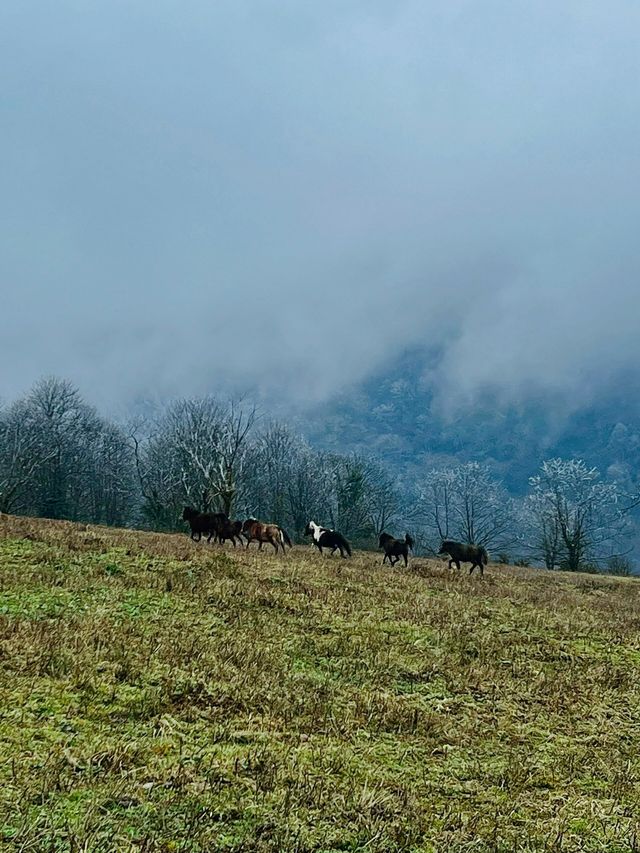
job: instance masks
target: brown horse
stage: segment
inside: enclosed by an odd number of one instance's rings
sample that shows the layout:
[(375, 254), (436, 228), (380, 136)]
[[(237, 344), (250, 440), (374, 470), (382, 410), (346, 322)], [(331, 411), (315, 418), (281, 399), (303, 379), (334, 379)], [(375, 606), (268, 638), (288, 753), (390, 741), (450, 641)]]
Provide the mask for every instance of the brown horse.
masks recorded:
[(255, 538), (259, 543), (259, 550), (264, 542), (268, 542), (273, 545), (274, 549), (278, 554), (278, 546), (282, 547), (283, 552), (285, 552), (285, 541), (288, 540), (291, 545), (289, 538), (278, 525), (260, 522), (254, 518), (249, 518), (244, 523), (242, 529), (243, 534), (247, 540), (246, 549)]

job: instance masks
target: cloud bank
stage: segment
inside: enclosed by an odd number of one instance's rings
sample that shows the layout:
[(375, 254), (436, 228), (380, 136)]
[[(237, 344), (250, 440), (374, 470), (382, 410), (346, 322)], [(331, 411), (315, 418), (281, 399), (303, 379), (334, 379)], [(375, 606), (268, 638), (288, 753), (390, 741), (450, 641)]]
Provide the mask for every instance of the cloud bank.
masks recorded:
[(6, 0), (0, 11), (0, 122), (0, 243), (2, 302), (0, 309), (0, 396), (13, 396), (45, 372), (70, 377), (96, 402), (123, 403), (140, 396), (202, 393), (222, 387), (253, 388), (294, 401), (318, 401), (382, 368), (408, 347), (422, 346), (439, 356), (424, 375), (439, 396), (467, 404), (489, 388), (507, 403), (546, 394), (578, 404), (603, 392), (638, 363), (640, 163), (639, 158), (640, 7), (635, 2), (477, 3), (263, 0), (58, 3)]

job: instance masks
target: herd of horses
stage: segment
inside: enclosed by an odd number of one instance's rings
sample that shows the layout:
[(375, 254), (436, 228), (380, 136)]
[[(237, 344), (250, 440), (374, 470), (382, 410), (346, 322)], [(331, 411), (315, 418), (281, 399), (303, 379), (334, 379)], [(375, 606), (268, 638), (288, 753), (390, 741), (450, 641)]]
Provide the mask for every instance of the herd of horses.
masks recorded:
[[(222, 544), (230, 540), (235, 547), (244, 543), (247, 550), (252, 541), (257, 541), (259, 550), (264, 543), (271, 544), (277, 553), (281, 550), (286, 553), (286, 546), (293, 547), (291, 539), (283, 527), (275, 523), (266, 523), (251, 517), (243, 521), (237, 520), (233, 521), (223, 512), (201, 512), (192, 507), (185, 506), (181, 519), (189, 524), (193, 541), (200, 541), (203, 535), (207, 535), (207, 542), (215, 541)], [(449, 568), (455, 565), (459, 572), (463, 563), (471, 563), (470, 575), (477, 566), (482, 575), (488, 562), (488, 555), (484, 546), (464, 543), (451, 540), (443, 540), (437, 555), (449, 557)], [(342, 558), (350, 557), (352, 553), (350, 544), (342, 534), (330, 528), (323, 527), (314, 521), (309, 521), (304, 532), (306, 536), (310, 536), (321, 554), (328, 548), (332, 556), (338, 549)], [(408, 533), (404, 539), (397, 539), (383, 531), (379, 538), (378, 547), (384, 551), (383, 564), (388, 561), (392, 567), (403, 558), (404, 566), (408, 566), (409, 553), (414, 546), (414, 541)]]

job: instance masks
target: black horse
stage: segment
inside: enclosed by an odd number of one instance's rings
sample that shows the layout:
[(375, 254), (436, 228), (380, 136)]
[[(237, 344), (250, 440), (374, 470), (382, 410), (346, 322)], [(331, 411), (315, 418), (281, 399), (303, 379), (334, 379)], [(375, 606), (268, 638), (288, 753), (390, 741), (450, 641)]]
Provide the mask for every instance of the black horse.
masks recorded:
[(408, 564), (408, 558), (409, 550), (413, 548), (414, 542), (411, 536), (407, 533), (404, 540), (400, 540), (393, 537), (384, 531), (380, 536), (379, 541), (379, 548), (383, 549), (385, 553), (383, 560), (383, 565), (388, 558), (390, 563), (393, 567), (403, 556), (404, 560), (405, 568)]
[(236, 521), (231, 521), (227, 518), (218, 526), (217, 533), (218, 541), (222, 544), (224, 544), (226, 540), (231, 540), (235, 549), (236, 546), (236, 538), (239, 544), (242, 545), (242, 532), (243, 522), (238, 520)]
[(191, 530), (191, 538), (195, 541), (200, 541), (203, 534), (208, 534), (207, 542), (211, 542), (212, 537), (218, 537), (220, 530), (224, 524), (230, 522), (225, 513), (204, 513), (199, 511), (192, 507), (186, 506), (183, 509), (182, 520), (188, 522)]
[(472, 563), (469, 573), (470, 575), (476, 566), (480, 569), (481, 576), (484, 574), (484, 568), (488, 563), (488, 554), (484, 546), (472, 544), (467, 544), (445, 539), (441, 544), (438, 554), (443, 555), (447, 554), (449, 557), (449, 569), (455, 564), (459, 572), (461, 568), (461, 563)]

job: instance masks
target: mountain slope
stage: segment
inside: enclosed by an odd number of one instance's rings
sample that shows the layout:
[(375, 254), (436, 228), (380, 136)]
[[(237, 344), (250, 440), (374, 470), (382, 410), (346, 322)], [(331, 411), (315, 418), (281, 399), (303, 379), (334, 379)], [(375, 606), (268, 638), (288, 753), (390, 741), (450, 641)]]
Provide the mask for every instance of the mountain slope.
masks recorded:
[(640, 586), (635, 581), (490, 566), (484, 578), (449, 573), (442, 562), (415, 559), (407, 572), (381, 567), (380, 554), (360, 553), (351, 560), (322, 559), (313, 548), (296, 548), (285, 557), (193, 544), (186, 535), (160, 535), (2, 516), (0, 520), (0, 840), (1, 849), (195, 851), (417, 851), (631, 850), (638, 832), (640, 758), (634, 746), (640, 734)]
[(513, 495), (526, 492), (529, 477), (536, 472), (542, 460), (554, 456), (581, 457), (631, 490), (640, 484), (640, 396), (635, 382), (613, 387), (607, 397), (576, 409), (566, 408), (567, 401), (534, 398), (522, 405), (505, 405), (488, 396), (479, 398), (473, 405), (444, 412), (441, 399), (435, 403), (428, 385), (423, 382), (424, 355), (416, 352), (406, 355), (380, 373), (307, 414), (300, 423), (314, 445), (343, 452), (347, 449), (373, 452), (411, 479), (430, 467), (462, 461), (476, 460), (489, 463)]

